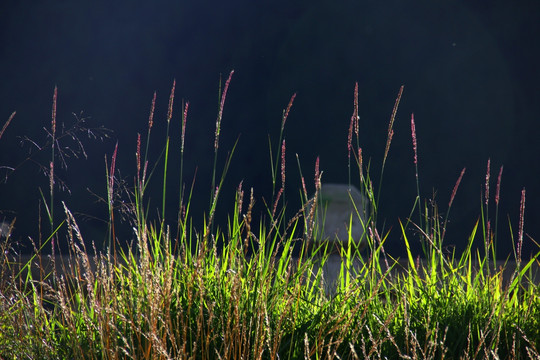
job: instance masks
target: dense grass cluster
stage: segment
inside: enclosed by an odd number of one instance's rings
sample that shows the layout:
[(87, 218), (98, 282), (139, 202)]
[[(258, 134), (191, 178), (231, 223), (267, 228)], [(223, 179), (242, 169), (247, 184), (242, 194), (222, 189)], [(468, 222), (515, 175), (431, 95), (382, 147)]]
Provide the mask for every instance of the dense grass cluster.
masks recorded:
[[(17, 267), (19, 259), (10, 252), (9, 231), (13, 224), (6, 228), (2, 245), (0, 284), (0, 358), (67, 359), (292, 359), (353, 358), (454, 359), (485, 358), (536, 359), (540, 358), (540, 288), (531, 280), (538, 255), (525, 262), (521, 258), (525, 196), (523, 191), (515, 251), (516, 268), (509, 276), (493, 265), (496, 234), (486, 213), (490, 192), (487, 191), (480, 218), (471, 233), (465, 253), (457, 254), (442, 251), (448, 217), (439, 215), (437, 206), (417, 199), (409, 217), (418, 212), (417, 221), (401, 222), (401, 236), (408, 250), (412, 241), (422, 241), (425, 260), (415, 259), (409, 249), (406, 261), (397, 261), (386, 254), (384, 247), (387, 234), (377, 227), (377, 209), (380, 186), (376, 189), (358, 143), (358, 84), (356, 87), (348, 140), (350, 172), (357, 168), (360, 180), (358, 186), (371, 204), (357, 207), (356, 211), (366, 211), (364, 250), (361, 254), (353, 239), (343, 243), (338, 251), (341, 258), (340, 274), (335, 284), (328, 284), (324, 267), (334, 254), (320, 235), (316, 201), (323, 179), (316, 163), (314, 196), (309, 196), (305, 186), (299, 191), (304, 205), (292, 219), (285, 218), (285, 124), (295, 96), (283, 112), (279, 142), (271, 157), (274, 191), (264, 219), (254, 219), (252, 190), (246, 194), (241, 184), (234, 190), (222, 188), (231, 156), (226, 159), (223, 173), (216, 174), (221, 120), (232, 71), (221, 92), (216, 126), (212, 197), (202, 230), (194, 228), (190, 208), (192, 193), (181, 184), (177, 224), (165, 224), (169, 148), (168, 126), (172, 118), (174, 84), (171, 92), (162, 161), (152, 166), (146, 158), (153, 122), (155, 95), (152, 103), (145, 149), (140, 135), (137, 140), (136, 173), (132, 186), (118, 189), (115, 151), (107, 165), (109, 241), (104, 252), (88, 251), (77, 221), (66, 204), (62, 204), (64, 222), (54, 223), (54, 164), (61, 151), (56, 140), (56, 90), (54, 95), (51, 137), (50, 192), (42, 195), (51, 229), (46, 242), (69, 241), (70, 255), (66, 258), (43, 254), (37, 247), (33, 258)], [(128, 203), (136, 241), (132, 247), (118, 246), (124, 240), (116, 238), (115, 193), (123, 191)], [(231, 208), (227, 229), (218, 228), (213, 219), (221, 191), (236, 191), (236, 200)], [(145, 192), (152, 181), (160, 181), (163, 204), (160, 218), (150, 219)], [(393, 125), (402, 91), (401, 87), (391, 117), (379, 183), (382, 178), (393, 135)], [(183, 162), (188, 103), (182, 105), (181, 158)], [(410, 118), (415, 166), (418, 160), (414, 118)], [(498, 178), (495, 202), (498, 209), (501, 170)], [(462, 171), (449, 203), (450, 208), (463, 175)], [(481, 241), (483, 252), (477, 251), (474, 243)], [(12, 119), (12, 115), (0, 133), (0, 138)], [(418, 238), (408, 238), (413, 228)], [(489, 164), (485, 185), (489, 187)]]

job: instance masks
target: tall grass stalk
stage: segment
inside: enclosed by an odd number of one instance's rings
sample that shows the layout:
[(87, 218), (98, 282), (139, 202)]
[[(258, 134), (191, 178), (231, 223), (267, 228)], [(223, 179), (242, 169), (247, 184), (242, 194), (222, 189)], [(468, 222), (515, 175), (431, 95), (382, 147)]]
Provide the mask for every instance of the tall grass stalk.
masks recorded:
[(185, 139), (187, 119), (189, 104), (189, 102), (182, 102), (182, 107), (183, 111), (182, 115), (181, 136), (180, 159), (180, 167), (179, 171), (180, 175), (179, 186), (178, 218), (178, 223), (177, 238), (178, 238), (180, 231), (184, 231), (185, 225), (183, 221), (186, 217), (186, 213), (187, 211), (184, 196), (185, 186), (183, 177), (184, 171), (184, 159)]
[(388, 128), (386, 145), (385, 148), (380, 174), (379, 184), (377, 194), (376, 203), (378, 204), (379, 202), (382, 185), (383, 176), (386, 162), (389, 153), (390, 147), (394, 133), (393, 127), (395, 119), (401, 98), (403, 92), (404, 86), (402, 85), (399, 90), (391, 115)]
[[(280, 159), (283, 160), (282, 154), (284, 137), (284, 131), (286, 122), (293, 104), (296, 97), (296, 93), (293, 93), (285, 110), (283, 110), (279, 136), (277, 143), (275, 156), (272, 152), (272, 144), (269, 136), (269, 150), (270, 160), (272, 179), (272, 199), (276, 199), (276, 185), (278, 176), (279, 168), (280, 170), (279, 163)], [(283, 168), (280, 173), (284, 174)], [(283, 161), (282, 162), (281, 166), (284, 167)], [(282, 182), (282, 187), (284, 187), (283, 180)]]
[(497, 179), (497, 183), (495, 197), (496, 210), (495, 211), (495, 220), (493, 248), (493, 259), (497, 259), (497, 245), (498, 229), (499, 209), (500, 193), (502, 176), (503, 170), (503, 166), (501, 165)]
[[(352, 184), (351, 173), (351, 151), (355, 155), (353, 151), (353, 145), (352, 141), (353, 137), (353, 131), (356, 137), (356, 144), (359, 152), (358, 159), (359, 162), (361, 158), (361, 149), (359, 145), (359, 126), (358, 103), (358, 82), (355, 83), (353, 106), (353, 113), (351, 117), (348, 134), (347, 148), (348, 152), (348, 184), (351, 185)], [(362, 165), (358, 163), (360, 172), (362, 171)], [(360, 182), (362, 182), (362, 177), (360, 174)]]
[[(276, 214), (280, 200), (282, 205), (282, 211), (285, 211), (286, 205), (285, 185), (286, 175), (286, 141), (284, 137), (284, 131), (287, 120), (293, 104), (296, 97), (296, 93), (293, 93), (286, 108), (283, 110), (279, 135), (275, 155), (272, 152), (272, 143), (269, 135), (268, 143), (269, 141), (269, 151), (271, 171), (272, 181), (272, 194), (271, 201), (266, 205), (271, 221), (274, 225), (274, 226), (279, 223), (274, 220), (279, 218)], [(276, 185), (279, 171), (281, 178), (281, 187), (276, 191)], [(286, 222), (281, 221), (282, 228), (281, 231), (285, 231)]]
[(52, 233), (54, 226), (54, 164), (55, 159), (56, 137), (56, 119), (57, 97), (57, 86), (55, 86), (54, 90), (52, 110), (51, 123), (51, 136), (52, 140), (51, 145), (51, 156), (49, 178), (49, 199), (50, 201), (48, 209), (49, 220)]
[(110, 163), (110, 167), (108, 167), (107, 157), (105, 155), (105, 162), (107, 186), (107, 200), (109, 220), (108, 225), (109, 225), (108, 244), (107, 249), (112, 252), (115, 260), (117, 255), (116, 248), (116, 242), (115, 219), (114, 215), (115, 191), (115, 181), (116, 161), (118, 149), (118, 142), (117, 142), (114, 149), (111, 159)]
[(161, 212), (162, 220), (162, 226), (161, 230), (164, 231), (163, 227), (165, 219), (166, 201), (167, 176), (169, 153), (170, 134), (169, 136), (170, 122), (172, 117), (175, 91), (176, 82), (174, 79), (169, 99), (167, 117), (166, 143), (165, 144), (165, 154), (163, 174), (162, 199), (162, 208)]
[(214, 142), (214, 157), (212, 179), (211, 187), (210, 206), (211, 208), (219, 191), (216, 190), (216, 178), (218, 153), (219, 145), (219, 141), (221, 130), (221, 125), (226, 97), (231, 80), (235, 70), (231, 70), (231, 71), (222, 91), (221, 84), (221, 77), (220, 81), (218, 94), (219, 100), (219, 108), (216, 123)]
[(416, 131), (416, 125), (414, 119), (414, 114), (411, 114), (411, 135), (413, 148), (414, 158), (415, 173), (416, 191), (417, 194), (413, 208), (418, 207), (418, 224), (420, 228), (423, 228), (422, 219), (422, 209), (420, 187), (419, 181), (418, 160), (418, 151)]
[(55, 159), (56, 137), (56, 121), (57, 99), (57, 86), (55, 86), (53, 93), (52, 107), (51, 114), (51, 129), (49, 134), (51, 141), (51, 158), (49, 162), (47, 171), (48, 177), (48, 185), (49, 191), (48, 198), (49, 196), (48, 202), (41, 188), (39, 188), (40, 194), (47, 213), (47, 218), (49, 225), (51, 234), (54, 229), (54, 195), (55, 173)]

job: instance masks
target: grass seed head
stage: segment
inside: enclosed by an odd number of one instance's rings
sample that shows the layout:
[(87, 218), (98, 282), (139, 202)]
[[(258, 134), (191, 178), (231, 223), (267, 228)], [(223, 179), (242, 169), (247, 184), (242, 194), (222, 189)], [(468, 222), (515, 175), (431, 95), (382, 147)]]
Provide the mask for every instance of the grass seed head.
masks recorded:
[(416, 165), (418, 164), (417, 147), (417, 141), (415, 123), (414, 118), (414, 114), (411, 114), (411, 129), (413, 146), (414, 156), (414, 164)]
[(495, 198), (495, 202), (497, 206), (499, 205), (500, 195), (501, 179), (502, 177), (503, 167), (501, 164), (500, 170), (498, 176), (496, 190)]
[(148, 129), (149, 133), (153, 125), (153, 121), (155, 109), (155, 105), (157, 93), (155, 92), (154, 92), (151, 104), (151, 107), (149, 116), (148, 127)]
[(168, 106), (167, 121), (168, 123), (171, 120), (173, 112), (173, 107), (175, 91), (175, 88), (176, 82), (174, 78), (170, 94)]
[(487, 162), (487, 166), (485, 182), (485, 205), (487, 206), (489, 202), (489, 192), (490, 174), (490, 158), (488, 158)]

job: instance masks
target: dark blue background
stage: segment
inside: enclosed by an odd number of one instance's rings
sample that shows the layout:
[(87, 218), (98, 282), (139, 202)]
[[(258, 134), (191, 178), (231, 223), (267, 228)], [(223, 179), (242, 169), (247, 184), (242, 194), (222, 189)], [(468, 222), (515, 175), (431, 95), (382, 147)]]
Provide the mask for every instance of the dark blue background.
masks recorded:
[[(222, 223), (232, 207), (235, 186), (243, 179), (245, 189), (253, 186), (261, 212), (263, 195), (267, 200), (271, 194), (268, 135), (277, 142), (282, 111), (295, 91), (298, 95), (286, 125), (288, 198), (291, 210), (297, 206), (299, 179), (295, 156), (297, 152), (311, 191), (315, 157), (320, 156), (324, 182), (347, 182), (347, 132), (353, 107), (354, 82), (359, 81), (360, 140), (365, 156), (372, 158), (373, 176), (378, 180), (390, 114), (400, 85), (406, 85), (395, 125), (395, 134), (385, 172), (380, 211), (387, 228), (393, 227), (388, 247), (401, 251), (397, 219), (407, 217), (416, 195), (410, 131), (410, 114), (415, 113), (419, 151), (420, 184), (423, 197), (436, 199), (444, 213), (454, 184), (463, 166), (468, 168), (451, 212), (447, 241), (462, 247), (479, 214), (487, 161), (491, 157), (492, 218), (496, 176), (500, 166), (504, 165), (499, 223), (501, 255), (506, 256), (512, 249), (507, 232), (509, 218), (516, 233), (521, 187), (527, 188), (525, 230), (534, 237), (540, 233), (539, 132), (540, 74), (539, 7), (537, 1), (332, 1), (155, 1), (4, 1), (0, 7), (0, 117), (3, 123), (15, 109), (18, 113), (0, 141), (0, 165), (13, 166), (24, 159), (29, 145), (20, 146), (18, 137), (25, 135), (41, 143), (49, 126), (53, 88), (58, 85), (58, 122), (73, 123), (73, 113), (84, 112), (93, 126), (103, 125), (114, 131), (113, 139), (102, 142), (86, 142), (89, 159), (68, 162), (69, 169), (58, 172), (72, 188), (71, 196), (61, 194), (73, 211), (106, 218), (106, 205), (95, 202), (87, 188), (105, 197), (105, 154), (111, 155), (117, 139), (119, 144), (118, 166), (128, 182), (134, 177), (136, 133), (145, 136), (152, 93), (158, 91), (150, 159), (155, 161), (163, 146), (168, 97), (173, 78), (177, 80), (172, 130), (169, 201), (172, 210), (176, 208), (179, 131), (182, 98), (190, 102), (187, 126), (185, 180), (189, 183), (198, 167), (192, 213), (198, 218), (208, 208), (219, 78), (235, 70), (224, 111), (218, 171), (237, 138), (241, 134), (219, 211)], [(30, 162), (0, 184), (0, 219), (17, 218), (15, 238), (37, 237), (38, 185), (47, 192), (47, 178)], [(101, 242), (105, 234), (102, 221), (81, 219), (81, 226), (87, 230), (87, 240)], [(160, 182), (156, 181), (150, 209), (160, 207)], [(534, 249), (528, 239), (524, 248)], [(47, 156), (38, 159), (47, 164)]]

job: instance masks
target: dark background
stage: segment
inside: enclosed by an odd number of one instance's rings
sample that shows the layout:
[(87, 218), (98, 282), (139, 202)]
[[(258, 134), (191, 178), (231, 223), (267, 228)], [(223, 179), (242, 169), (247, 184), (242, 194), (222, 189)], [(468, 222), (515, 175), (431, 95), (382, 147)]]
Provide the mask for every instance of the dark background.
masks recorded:
[[(89, 159), (67, 160), (68, 169), (56, 171), (71, 188), (71, 194), (58, 192), (56, 214), (61, 214), (60, 200), (65, 200), (72, 211), (97, 217), (79, 216), (87, 241), (104, 242), (107, 208), (87, 190), (106, 197), (105, 154), (110, 158), (117, 140), (119, 145), (117, 166), (126, 182), (134, 178), (137, 132), (146, 137), (149, 109), (154, 90), (158, 93), (150, 159), (156, 161), (165, 141), (167, 103), (172, 81), (176, 79), (176, 94), (171, 131), (171, 147), (168, 220), (173, 223), (178, 195), (178, 154), (182, 98), (189, 101), (184, 179), (189, 184), (198, 168), (191, 214), (199, 219), (208, 208), (219, 81), (235, 70), (225, 105), (220, 146), (218, 173), (239, 134), (239, 141), (226, 182), (218, 218), (223, 226), (234, 201), (234, 190), (241, 180), (245, 190), (254, 187), (259, 211), (263, 211), (263, 199), (272, 196), (268, 136), (276, 150), (282, 112), (294, 92), (298, 93), (285, 130), (287, 145), (287, 197), (291, 214), (298, 206), (299, 177), (295, 157), (297, 152), (310, 192), (316, 156), (320, 156), (323, 181), (347, 183), (347, 132), (353, 108), (354, 83), (359, 82), (360, 142), (366, 159), (371, 158), (373, 175), (377, 184), (390, 115), (400, 85), (406, 86), (395, 123), (395, 133), (384, 177), (380, 207), (380, 225), (392, 230), (387, 248), (400, 256), (402, 249), (397, 219), (408, 217), (416, 192), (409, 120), (414, 111), (418, 138), (421, 196), (436, 200), (444, 216), (453, 187), (463, 166), (468, 168), (452, 208), (446, 242), (462, 248), (480, 213), (487, 159), (491, 159), (491, 191), (490, 218), (494, 218), (494, 192), (499, 166), (504, 165), (499, 216), (499, 256), (506, 257), (511, 251), (508, 220), (517, 234), (521, 188), (526, 187), (525, 231), (536, 239), (540, 231), (539, 101), (540, 97), (540, 7), (537, 1), (351, 1), (213, 1), (10, 1), (0, 4), (0, 117), (2, 125), (13, 111), (18, 112), (0, 141), (0, 165), (13, 167), (25, 159), (33, 145), (20, 139), (24, 136), (43, 144), (50, 125), (53, 88), (58, 85), (58, 123), (73, 124), (74, 114), (88, 118), (88, 126), (104, 126), (114, 131), (112, 138), (101, 141), (82, 139)], [(12, 241), (27, 242), (27, 236), (37, 237), (39, 186), (47, 194), (49, 181), (36, 163), (49, 164), (50, 150), (25, 163), (0, 184), (0, 221), (18, 217)], [(159, 166), (150, 203), (151, 216), (160, 205), (161, 171)], [(524, 251), (536, 250), (529, 239), (525, 239)]]

